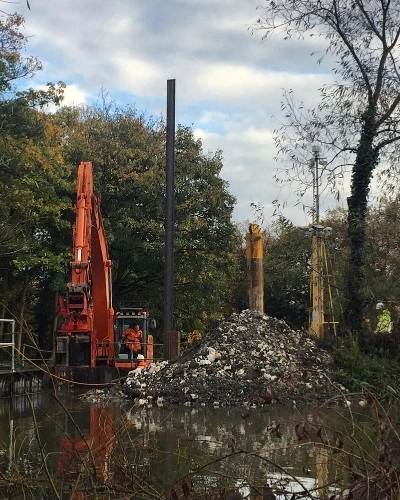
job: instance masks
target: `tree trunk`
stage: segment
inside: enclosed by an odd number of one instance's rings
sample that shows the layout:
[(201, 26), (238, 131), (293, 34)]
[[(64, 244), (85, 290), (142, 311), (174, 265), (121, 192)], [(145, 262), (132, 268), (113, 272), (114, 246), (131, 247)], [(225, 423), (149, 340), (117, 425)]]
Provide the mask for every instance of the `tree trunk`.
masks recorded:
[(348, 199), (348, 233), (350, 245), (349, 267), (347, 277), (347, 286), (344, 311), (345, 328), (348, 332), (361, 333), (363, 326), (363, 319), (366, 303), (366, 299), (364, 287), (364, 251), (366, 236), (366, 222), (368, 199), (372, 175), (378, 161), (378, 153), (372, 144), (376, 131), (374, 116), (374, 111), (370, 109), (369, 116), (365, 120), (363, 126), (355, 163), (352, 170), (351, 195)]

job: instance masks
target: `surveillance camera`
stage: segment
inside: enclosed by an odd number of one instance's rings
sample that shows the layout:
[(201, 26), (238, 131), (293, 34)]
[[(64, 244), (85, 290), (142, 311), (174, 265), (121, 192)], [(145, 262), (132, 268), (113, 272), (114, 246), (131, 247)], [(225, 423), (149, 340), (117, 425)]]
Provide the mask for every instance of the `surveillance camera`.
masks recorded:
[(325, 227), (324, 230), (325, 235), (328, 236), (332, 233), (332, 228), (330, 227)]
[(313, 228), (306, 226), (301, 228), (304, 232), (306, 237), (312, 236), (313, 232)]

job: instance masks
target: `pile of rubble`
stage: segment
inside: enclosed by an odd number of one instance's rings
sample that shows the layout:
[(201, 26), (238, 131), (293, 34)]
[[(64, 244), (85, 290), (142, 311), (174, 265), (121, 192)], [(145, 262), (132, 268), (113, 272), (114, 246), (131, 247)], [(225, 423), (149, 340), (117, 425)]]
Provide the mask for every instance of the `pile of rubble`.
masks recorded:
[(191, 346), (176, 361), (151, 364), (148, 368), (132, 370), (124, 383), (123, 392), (129, 397), (135, 398), (143, 404), (152, 404), (165, 405), (171, 404), (213, 406), (247, 406), (280, 403), (288, 403), (293, 404), (327, 400), (338, 392), (332, 381), (333, 373), (333, 363), (329, 353), (317, 346), (315, 341), (302, 332), (292, 330), (285, 322), (254, 311), (245, 310), (222, 321), (217, 328), (208, 333), (201, 341)]

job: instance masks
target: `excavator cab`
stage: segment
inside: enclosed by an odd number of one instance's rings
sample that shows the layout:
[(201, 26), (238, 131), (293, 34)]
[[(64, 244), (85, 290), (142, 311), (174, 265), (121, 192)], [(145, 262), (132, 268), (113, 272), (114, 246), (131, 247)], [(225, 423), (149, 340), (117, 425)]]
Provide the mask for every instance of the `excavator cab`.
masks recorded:
[(153, 361), (153, 336), (151, 332), (156, 326), (155, 320), (148, 317), (148, 313), (147, 304), (140, 303), (136, 305), (122, 305), (116, 309), (115, 320), (115, 335), (116, 347), (115, 351), (116, 355), (115, 362), (115, 366), (119, 368), (134, 368), (139, 365), (138, 359), (126, 345), (123, 338), (123, 333), (131, 324), (138, 325), (142, 333), (142, 339), (141, 354), (145, 357), (140, 366), (146, 366)]

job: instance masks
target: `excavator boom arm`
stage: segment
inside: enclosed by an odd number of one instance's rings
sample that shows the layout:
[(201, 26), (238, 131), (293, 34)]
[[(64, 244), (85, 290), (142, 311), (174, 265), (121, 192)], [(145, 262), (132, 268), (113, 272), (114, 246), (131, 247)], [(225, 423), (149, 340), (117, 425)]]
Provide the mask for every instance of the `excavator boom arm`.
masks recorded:
[(76, 212), (76, 217), (73, 229), (73, 259), (71, 263), (71, 281), (68, 285), (68, 292), (66, 301), (61, 305), (60, 309), (65, 320), (61, 331), (79, 340), (80, 334), (90, 338), (90, 365), (95, 367), (98, 357), (108, 360), (112, 359), (114, 346), (114, 311), (112, 307), (111, 266), (100, 207), (99, 198), (94, 194), (93, 185), (93, 168), (91, 162), (81, 162), (78, 168)]

